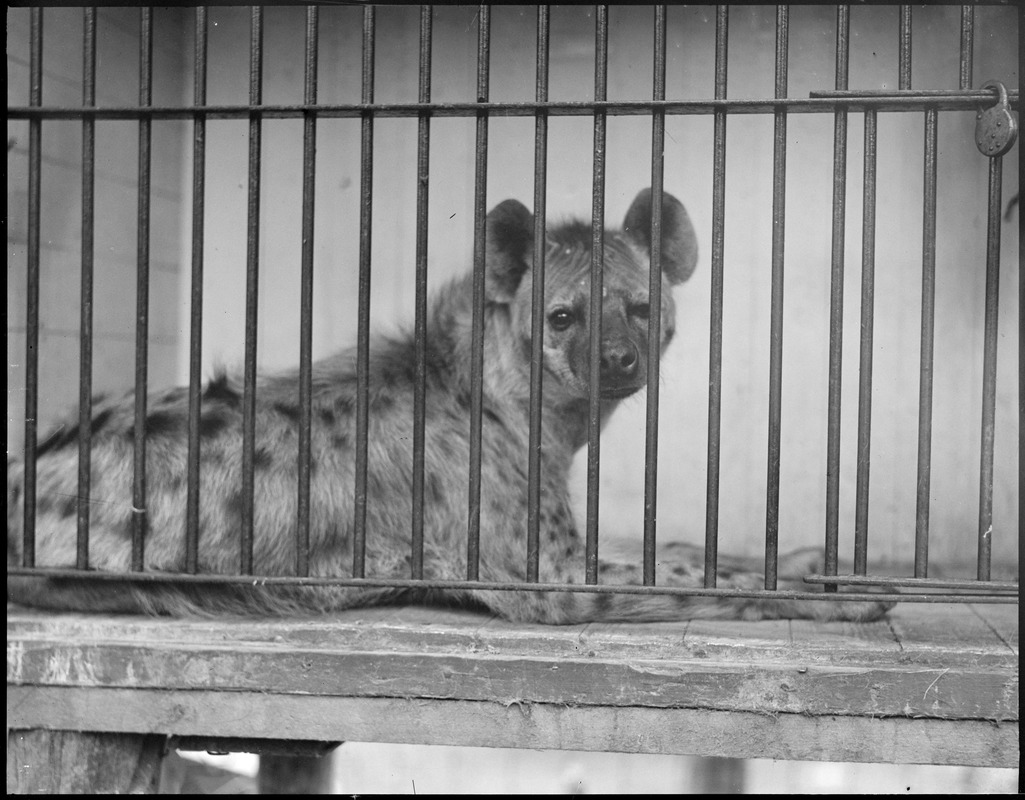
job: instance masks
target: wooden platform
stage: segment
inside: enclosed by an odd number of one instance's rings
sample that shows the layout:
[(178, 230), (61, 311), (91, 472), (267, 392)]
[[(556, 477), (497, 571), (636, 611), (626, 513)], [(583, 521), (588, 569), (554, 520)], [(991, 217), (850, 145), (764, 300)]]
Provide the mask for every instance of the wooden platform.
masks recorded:
[(1018, 610), (1016, 605), (902, 604), (885, 621), (864, 625), (796, 621), (558, 626), (521, 626), (473, 613), (419, 608), (373, 609), (302, 621), (188, 620), (41, 613), (8, 607), (8, 731), (76, 731), (302, 741), (365, 741), (686, 754), (779, 759), (1018, 766)]

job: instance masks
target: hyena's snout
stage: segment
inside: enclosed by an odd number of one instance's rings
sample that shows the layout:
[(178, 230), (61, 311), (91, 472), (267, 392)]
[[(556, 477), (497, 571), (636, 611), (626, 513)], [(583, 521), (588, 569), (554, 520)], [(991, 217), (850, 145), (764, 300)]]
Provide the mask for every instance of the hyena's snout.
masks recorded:
[(632, 394), (645, 386), (647, 379), (646, 359), (647, 341), (642, 325), (629, 319), (617, 319), (617, 315), (613, 313), (606, 316), (603, 326), (601, 345), (599, 382), (601, 397), (608, 399), (618, 399)]
[(632, 338), (621, 336), (613, 338), (607, 338), (603, 341), (600, 362), (600, 384), (602, 396), (611, 398), (622, 397), (633, 393), (644, 385), (645, 378), (640, 351), (637, 344)]

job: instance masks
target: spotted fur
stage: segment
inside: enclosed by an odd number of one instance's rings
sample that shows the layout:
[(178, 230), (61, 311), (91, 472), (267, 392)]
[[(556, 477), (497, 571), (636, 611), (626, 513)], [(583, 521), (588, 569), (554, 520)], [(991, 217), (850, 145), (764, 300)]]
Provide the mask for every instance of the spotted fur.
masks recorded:
[[(34, 605), (179, 614), (230, 612), (284, 614), (319, 612), (374, 603), (439, 601), (483, 606), (509, 619), (555, 623), (607, 620), (800, 617), (870, 619), (887, 608), (877, 603), (821, 603), (644, 595), (475, 590), (423, 591), (387, 588), (144, 585), (62, 580), (11, 579), (8, 598)], [(525, 576), (533, 219), (525, 207), (506, 200), (487, 216), (479, 575), (486, 581), (522, 581)], [(587, 430), (591, 227), (580, 222), (551, 227), (546, 245), (540, 580), (573, 584), (584, 574), (584, 548), (574, 522), (567, 485), (572, 456), (584, 445)], [(472, 276), (453, 282), (434, 299), (427, 319), (424, 546), (425, 578), (457, 580), (466, 576), (472, 293)], [(409, 578), (413, 474), (414, 338), (408, 334), (374, 339), (370, 353), (366, 563), (367, 577)], [(357, 388), (354, 352), (349, 349), (313, 365), (310, 482), (310, 571), (313, 576), (350, 576), (353, 544)], [(620, 230), (605, 231), (600, 389), (603, 421), (623, 398), (646, 386), (651, 196), (646, 189), (633, 201)], [(256, 395), (254, 566), (257, 575), (290, 575), (295, 565), (299, 399), (295, 372), (261, 378)], [(242, 507), (242, 387), (235, 377), (220, 373), (203, 388), (200, 423), (199, 570), (204, 573), (238, 573)], [(185, 562), (188, 397), (182, 388), (148, 398), (146, 570), (183, 572)], [(92, 428), (90, 565), (96, 569), (126, 571), (131, 565), (134, 410), (132, 395), (95, 403)], [(76, 555), (77, 427), (71, 423), (41, 440), (37, 470), (36, 564), (71, 568)], [(689, 278), (698, 259), (694, 230), (681, 203), (663, 195), (661, 349), (674, 335), (675, 310), (671, 287)], [(671, 544), (660, 559), (661, 584), (700, 586), (701, 552)], [(8, 465), (8, 562), (21, 558), (22, 465)], [(620, 559), (603, 543), (602, 575), (605, 582), (640, 583), (636, 551)], [(755, 567), (736, 566), (720, 569), (721, 586), (755, 588), (761, 583)]]

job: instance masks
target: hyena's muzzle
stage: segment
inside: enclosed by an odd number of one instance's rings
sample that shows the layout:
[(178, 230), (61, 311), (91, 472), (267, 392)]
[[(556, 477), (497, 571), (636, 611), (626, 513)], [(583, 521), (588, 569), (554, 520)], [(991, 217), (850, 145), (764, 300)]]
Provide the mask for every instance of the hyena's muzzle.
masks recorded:
[[(606, 399), (621, 399), (634, 393), (647, 384), (647, 355), (649, 336), (648, 321), (650, 313), (639, 303), (635, 303), (633, 308), (621, 309), (618, 296), (613, 294), (612, 302), (604, 304), (601, 330), (600, 371), (599, 382), (601, 398)], [(664, 348), (673, 336), (671, 320), (666, 331), (662, 332), (660, 348)], [(671, 298), (663, 302), (662, 319), (672, 318), (673, 312)]]

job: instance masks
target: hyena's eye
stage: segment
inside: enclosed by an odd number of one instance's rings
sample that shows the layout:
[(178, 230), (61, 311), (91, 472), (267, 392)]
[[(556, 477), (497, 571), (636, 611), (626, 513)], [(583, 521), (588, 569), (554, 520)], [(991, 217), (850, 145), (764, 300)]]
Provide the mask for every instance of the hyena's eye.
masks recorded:
[(628, 315), (644, 320), (648, 319), (649, 315), (649, 304), (645, 302), (646, 303), (633, 303), (627, 306), (627, 311)]
[(570, 309), (564, 308), (558, 308), (550, 313), (548, 319), (552, 328), (557, 331), (564, 331), (574, 324), (576, 319), (574, 314)]

